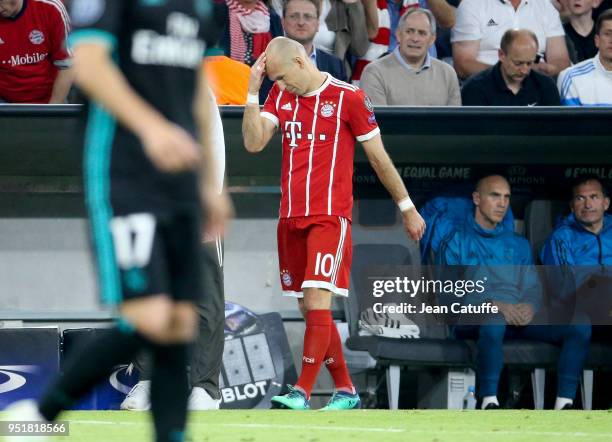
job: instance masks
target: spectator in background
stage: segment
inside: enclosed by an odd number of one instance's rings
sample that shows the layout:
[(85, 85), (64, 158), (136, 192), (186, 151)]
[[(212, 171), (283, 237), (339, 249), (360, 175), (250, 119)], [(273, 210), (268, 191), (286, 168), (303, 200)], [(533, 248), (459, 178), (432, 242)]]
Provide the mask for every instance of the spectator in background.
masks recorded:
[[(316, 44), (325, 48), (328, 52), (333, 53), (333, 45), (335, 38), (335, 32), (329, 30), (326, 20), (332, 7), (338, 7), (331, 4), (337, 0), (320, 0), (319, 3), (319, 9), (321, 10), (320, 19), (321, 19), (319, 31), (322, 34)], [(368, 38), (373, 38), (376, 34), (378, 30), (378, 19), (376, 5), (376, 0), (353, 0), (345, 1), (339, 0), (339, 5), (343, 4), (347, 5), (361, 3), (363, 7)], [(271, 0), (272, 6), (280, 17), (282, 16), (284, 0)], [(361, 29), (360, 27), (355, 29)]]
[[(610, 306), (610, 271), (612, 264), (612, 216), (606, 213), (610, 206), (609, 195), (601, 180), (595, 175), (582, 175), (573, 182), (569, 204), (571, 212), (551, 234), (540, 251), (540, 258), (543, 265), (562, 267), (558, 272), (556, 268), (547, 268), (553, 300), (557, 306), (576, 306), (577, 312), (582, 313), (582, 307), (586, 307), (585, 313), (593, 313), (592, 305), (587, 307), (589, 300), (576, 298), (582, 295), (586, 283), (594, 277), (601, 276), (608, 283), (589, 284), (590, 288), (595, 288), (594, 293), (597, 299), (596, 308), (606, 313), (606, 306)], [(605, 325), (595, 321), (592, 331), (593, 340), (609, 339), (609, 316)]]
[(549, 77), (534, 70), (538, 47), (538, 40), (534, 33), (528, 30), (508, 30), (503, 35), (499, 51), (499, 61), (493, 66), (471, 77), (463, 86), (461, 91), (463, 106), (558, 106), (560, 102), (559, 94), (553, 80)]
[(225, 0), (220, 12), (224, 24), (224, 34), (221, 40), (220, 45), (226, 55), (235, 60), (249, 65), (253, 64), (266, 47), (272, 38), (283, 35), (282, 27), (280, 18), (273, 9), (264, 0)]
[(366, 53), (369, 44), (368, 35), (375, 25), (378, 30), (378, 20), (374, 24), (370, 12), (367, 19), (364, 4), (368, 5), (367, 9), (371, 12), (373, 0), (321, 0), (319, 23), (318, 31), (314, 38), (314, 46), (333, 54), (345, 63), (345, 73), (350, 77), (351, 69), (350, 57), (362, 57)]
[(400, 17), (408, 10), (419, 7), (418, 0), (407, 0), (403, 1), (387, 0), (377, 0), (377, 11), (379, 24), (379, 28), (377, 33), (374, 37), (370, 37), (367, 47), (367, 51), (360, 55), (355, 62), (351, 78), (353, 83), (359, 85), (362, 73), (367, 64), (381, 57), (391, 50), (396, 43), (395, 30)]
[(466, 266), (462, 280), (486, 280), (486, 290), (480, 294), (473, 293), (463, 298), (465, 303), (477, 305), (482, 302), (488, 302), (499, 308), (499, 313), (488, 318), (481, 314), (481, 325), (456, 325), (451, 328), (454, 336), (461, 339), (477, 339), (477, 364), (478, 394), (482, 400), (481, 409), (499, 409), (497, 394), (499, 379), (503, 366), (503, 341), (507, 338), (518, 338), (549, 342), (561, 346), (557, 369), (558, 377), (556, 409), (571, 408), (589, 346), (590, 328), (582, 325), (544, 326), (531, 324), (541, 302), (542, 290), (534, 264), (530, 245), (526, 239), (505, 228), (502, 221), (510, 206), (510, 186), (506, 179), (493, 174), (480, 180), (473, 194), (475, 208), (474, 215), (444, 239), (441, 245), (437, 263), (447, 266)]
[(546, 241), (540, 253), (541, 260), (544, 265), (583, 266), (612, 265), (612, 215), (605, 214), (610, 206), (610, 199), (608, 193), (600, 179), (594, 175), (585, 175), (577, 178), (572, 185), (572, 194), (569, 204), (571, 212), (552, 233)]
[(69, 18), (64, 6), (59, 0), (37, 1), (15, 0), (0, 0), (0, 102), (21, 103), (59, 104), (65, 102), (73, 81), (71, 66), (71, 56), (66, 46), (66, 41), (70, 27)]
[(598, 17), (595, 27), (595, 46), (600, 50), (595, 57), (586, 60), (563, 71), (559, 76), (557, 84), (559, 89), (562, 104), (568, 106), (612, 106), (612, 9), (608, 9)]
[(347, 80), (343, 62), (337, 57), (324, 50), (317, 49), (313, 43), (319, 27), (320, 5), (320, 0), (286, 0), (284, 4), (282, 24), (285, 32), (285, 36), (302, 44), (306, 50), (306, 53), (319, 69), (328, 73), (342, 81)]
[[(284, 4), (282, 22), (286, 37), (301, 43), (304, 47), (311, 61), (316, 65), (319, 70), (326, 72), (330, 74), (337, 79), (343, 81), (347, 80), (344, 64), (339, 58), (323, 50), (316, 48), (313, 42), (315, 36), (319, 28), (320, 4), (319, 0), (287, 0)], [(267, 96), (273, 84), (271, 80), (266, 77), (261, 86), (259, 94), (260, 98), (260, 103), (264, 103)]]
[[(455, 8), (450, 5), (446, 0), (377, 0), (377, 6), (379, 25), (378, 31), (374, 37), (370, 37), (370, 42), (366, 53), (356, 61), (352, 78), (353, 83), (359, 84), (363, 70), (367, 64), (394, 50), (398, 43), (396, 36), (396, 32), (400, 18), (407, 10), (415, 8), (426, 8), (430, 9), (438, 23), (443, 27), (449, 27), (454, 24), (455, 16)], [(436, 57), (437, 55), (435, 46), (432, 45), (429, 50), (431, 56)]]
[(568, 21), (563, 25), (566, 35), (566, 42), (571, 62), (574, 64), (596, 56), (597, 49), (594, 43), (595, 33), (595, 23), (593, 19), (593, 11), (601, 2), (601, 0), (574, 0), (568, 1), (567, 2), (567, 8), (569, 12)]
[(367, 65), (361, 77), (361, 87), (375, 105), (460, 106), (461, 102), (458, 80), (452, 67), (430, 56), (428, 50), (436, 41), (436, 23), (433, 15), (428, 9), (410, 9), (401, 17), (396, 33), (398, 45), (391, 53)]
[[(563, 23), (568, 22), (570, 15), (568, 5), (571, 0), (551, 0), (551, 2), (555, 8), (559, 11), (560, 17)], [(599, 0), (599, 6), (594, 8), (592, 18), (597, 21), (598, 16), (606, 10), (612, 8), (612, 0)]]
[(570, 64), (564, 37), (564, 33), (558, 12), (548, 0), (463, 0), (457, 10), (457, 20), (452, 32), (454, 66), (460, 78), (465, 78), (482, 71), (497, 63), (501, 38), (506, 30), (519, 28), (531, 30), (537, 37), (540, 58), (533, 68), (539, 72), (551, 76), (555, 76)]

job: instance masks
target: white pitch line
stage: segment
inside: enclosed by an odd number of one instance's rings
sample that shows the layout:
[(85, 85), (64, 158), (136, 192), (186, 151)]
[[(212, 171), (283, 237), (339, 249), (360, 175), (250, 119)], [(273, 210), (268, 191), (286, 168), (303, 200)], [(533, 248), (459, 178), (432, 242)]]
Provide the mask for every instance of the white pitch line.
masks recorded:
[[(215, 423), (191, 422), (188, 426), (209, 427), (213, 427), (217, 426), (226, 427), (249, 428), (275, 429), (305, 429), (325, 431), (335, 430), (336, 431), (352, 431), (375, 432), (388, 432), (397, 433), (410, 431), (406, 429), (384, 428), (343, 427), (333, 426), (278, 425), (268, 424), (250, 424), (228, 423)], [(85, 420), (78, 420), (70, 422), (73, 424), (102, 425), (115, 425), (134, 426), (149, 425), (149, 422), (115, 422), (107, 421)]]
[[(278, 429), (313, 430), (318, 431), (348, 431), (390, 433), (421, 433), (430, 435), (459, 434), (482, 435), (480, 434), (496, 435), (529, 436), (562, 436), (610, 439), (612, 433), (559, 432), (535, 431), (526, 430), (524, 431), (497, 431), (483, 430), (485, 431), (461, 430), (452, 431), (446, 430), (432, 430), (410, 429), (366, 427), (319, 426), (301, 425), (254, 424), (190, 422), (189, 426), (206, 427), (226, 427), (245, 428)], [(86, 420), (74, 420), (70, 424), (107, 425), (140, 426), (149, 425), (149, 422), (121, 422)]]
[(87, 420), (73, 420), (69, 422), (72, 425), (76, 424), (99, 425), (111, 425), (136, 426), (149, 425), (149, 422), (117, 422), (109, 421)]
[(349, 431), (372, 432), (379, 432), (400, 433), (410, 431), (407, 429), (385, 428), (367, 427), (351, 427), (329, 426), (292, 425), (259, 424), (239, 424), (229, 423), (215, 424), (197, 423), (195, 424), (206, 426), (220, 426), (227, 427), (250, 428), (260, 428), (293, 429), (302, 429), (326, 431)]
[(227, 423), (219, 424), (193, 423), (199, 426), (216, 426), (245, 428), (296, 429), (302, 429), (328, 431), (332, 430), (339, 431), (387, 432), (396, 433), (406, 432), (411, 433), (438, 434), (463, 434), (467, 433), (475, 435), (482, 434), (525, 435), (550, 436), (565, 436), (607, 438), (611, 437), (612, 433), (604, 434), (577, 432), (568, 433), (560, 432), (522, 431), (492, 431), (488, 430), (484, 431), (468, 431), (458, 430), (454, 431), (442, 430), (399, 429), (393, 428), (351, 427), (325, 426), (287, 425), (263, 424), (241, 424)]

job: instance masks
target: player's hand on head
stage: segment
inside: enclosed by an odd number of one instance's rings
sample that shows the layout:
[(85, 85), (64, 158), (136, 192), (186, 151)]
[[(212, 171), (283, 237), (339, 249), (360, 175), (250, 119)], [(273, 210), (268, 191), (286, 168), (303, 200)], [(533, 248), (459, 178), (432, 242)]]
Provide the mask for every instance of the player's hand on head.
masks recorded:
[(411, 239), (418, 241), (421, 239), (424, 234), (426, 226), (425, 222), (415, 207), (411, 209), (402, 212), (403, 223), (404, 225), (404, 229)]
[(218, 235), (223, 236), (229, 224), (234, 215), (234, 210), (232, 201), (227, 192), (218, 193), (213, 189), (204, 189), (202, 192), (202, 197), (205, 219), (204, 218), (203, 236), (212, 236), (214, 237)]
[(169, 123), (152, 126), (142, 138), (142, 140), (145, 152), (154, 165), (161, 171), (170, 172), (179, 172), (194, 169), (198, 167), (200, 159), (200, 149), (198, 144), (190, 134), (180, 127)]
[(248, 88), (249, 93), (256, 94), (258, 93), (264, 78), (266, 74), (266, 54), (264, 51), (258, 58), (252, 66), (250, 70), (250, 74)]

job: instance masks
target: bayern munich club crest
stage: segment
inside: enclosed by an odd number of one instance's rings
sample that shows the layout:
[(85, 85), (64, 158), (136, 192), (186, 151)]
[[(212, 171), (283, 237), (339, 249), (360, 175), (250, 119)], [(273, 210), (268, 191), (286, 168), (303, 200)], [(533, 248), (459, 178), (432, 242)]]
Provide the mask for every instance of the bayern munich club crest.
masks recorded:
[(291, 286), (293, 281), (291, 276), (289, 272), (286, 270), (282, 270), (281, 273), (281, 280), (284, 286)]
[(45, 39), (44, 34), (39, 30), (35, 29), (30, 32), (29, 36), (29, 40), (34, 44), (39, 45), (43, 43)]
[(334, 115), (336, 104), (330, 101), (325, 101), (321, 107), (321, 115), (324, 117), (328, 118)]

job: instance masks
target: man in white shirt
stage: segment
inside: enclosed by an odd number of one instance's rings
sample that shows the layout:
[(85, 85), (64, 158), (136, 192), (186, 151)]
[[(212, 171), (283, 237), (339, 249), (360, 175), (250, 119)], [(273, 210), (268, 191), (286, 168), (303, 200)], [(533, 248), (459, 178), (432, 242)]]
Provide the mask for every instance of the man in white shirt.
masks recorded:
[(608, 9), (598, 17), (595, 27), (595, 44), (599, 51), (595, 57), (586, 60), (563, 71), (559, 76), (557, 85), (559, 89), (561, 98), (561, 104), (568, 106), (612, 106), (612, 9)]
[(537, 64), (533, 65), (535, 70), (547, 75), (554, 76), (570, 64), (562, 26), (558, 12), (548, 0), (463, 0), (458, 7), (456, 21), (451, 38), (453, 49), (454, 66), (460, 78), (466, 78), (497, 63), (501, 37), (507, 29), (528, 29), (536, 34), (540, 51)]

